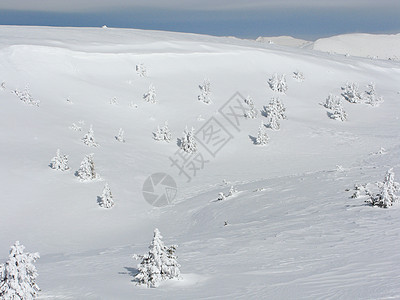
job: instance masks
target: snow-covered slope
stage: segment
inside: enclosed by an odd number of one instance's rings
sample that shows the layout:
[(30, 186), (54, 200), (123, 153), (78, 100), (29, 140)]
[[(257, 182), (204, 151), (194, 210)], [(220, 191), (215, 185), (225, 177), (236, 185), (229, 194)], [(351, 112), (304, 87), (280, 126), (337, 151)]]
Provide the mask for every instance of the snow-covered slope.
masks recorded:
[(326, 52), (341, 54), (346, 54), (354, 56), (365, 57), (379, 59), (383, 59), (400, 60), (400, 34), (394, 34), (390, 35), (382, 34), (363, 34), (351, 34), (341, 35), (319, 39), (313, 43), (313, 49)]
[(313, 42), (301, 39), (294, 38), (290, 36), (286, 36), (268, 37), (263, 37), (261, 36), (256, 39), (256, 41), (264, 43), (271, 43), (280, 45), (285, 46), (303, 48), (308, 46), (312, 44)]
[[(349, 199), (354, 184), (380, 181), (390, 166), (400, 175), (400, 96), (399, 92), (400, 64), (394, 61), (385, 61), (339, 56), (303, 49), (288, 48), (237, 39), (152, 31), (91, 28), (50, 28), (0, 26), (0, 82), (4, 83), (0, 91), (0, 141), (0, 179), (2, 183), (0, 257), (6, 259), (8, 248), (17, 239), (30, 251), (40, 251), (41, 257), (37, 264), (42, 297), (53, 299), (130, 299), (134, 297), (202, 298), (206, 297), (297, 298), (389, 298), (400, 294), (399, 248), (400, 208), (380, 209), (364, 206), (363, 199)], [(130, 256), (146, 252), (155, 227), (159, 228), (166, 244), (177, 244), (183, 280), (165, 282), (157, 289), (138, 287), (132, 282), (137, 262)], [(286, 107), (287, 120), (283, 120), (279, 131), (267, 130), (271, 141), (263, 148), (251, 143), (261, 122), (268, 118), (246, 119), (241, 115), (233, 117), (243, 100), (240, 95), (252, 97), (258, 110), (269, 103), (271, 97), (279, 96)], [(331, 120), (321, 104), (330, 93), (339, 96), (346, 81), (359, 83), (361, 91), (372, 80), (384, 101), (379, 107), (343, 102), (349, 119), (345, 122)], [(177, 183), (178, 195), (171, 205), (159, 208), (151, 206), (143, 197), (142, 186), (148, 176), (158, 172), (168, 173)], [(195, 164), (186, 165), (185, 171), (191, 176), (191, 182), (173, 162), (179, 159), (177, 142), (186, 126), (197, 129), (203, 163), (198, 156)], [(94, 161), (102, 180), (82, 183), (74, 175), (85, 155), (94, 152)], [(70, 171), (61, 172), (50, 169), (49, 163), (58, 148), (69, 157)], [(287, 94), (272, 92), (267, 83), (274, 73), (287, 74)], [(107, 181), (114, 195), (115, 207), (109, 210), (99, 207), (96, 201)], [(152, 133), (167, 120), (172, 133), (172, 142), (165, 143), (152, 140)], [(207, 105), (197, 100), (204, 78), (210, 79), (212, 104)], [(33, 98), (40, 101), (39, 107), (23, 103), (12, 91), (23, 90), (27, 85)], [(211, 123), (224, 134), (225, 139), (213, 144), (207, 139), (209, 131), (198, 131)], [(88, 147), (80, 140), (92, 124), (98, 147)], [(145, 103), (143, 97), (152, 83), (156, 88), (157, 104)], [(215, 202), (219, 192), (227, 193), (232, 183), (239, 192), (225, 201)], [(140, 77), (134, 68), (141, 63), (147, 68), (147, 77)], [(124, 129), (126, 142), (118, 142), (115, 138), (120, 128)], [(306, 78), (303, 82), (296, 81), (291, 75), (300, 70)], [(374, 155), (381, 147), (386, 148), (386, 155)], [(73, 123), (83, 128), (80, 132), (70, 129)]]

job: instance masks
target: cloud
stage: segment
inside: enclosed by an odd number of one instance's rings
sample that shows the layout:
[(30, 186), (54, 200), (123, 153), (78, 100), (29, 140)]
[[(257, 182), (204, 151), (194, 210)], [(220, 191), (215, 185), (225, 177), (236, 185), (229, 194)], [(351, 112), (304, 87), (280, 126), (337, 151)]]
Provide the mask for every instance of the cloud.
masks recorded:
[(52, 12), (61, 12), (65, 13), (72, 12), (81, 12), (85, 13), (92, 12), (103, 12), (109, 10), (118, 11), (128, 9), (157, 9), (180, 10), (203, 11), (257, 10), (280, 9), (313, 8), (317, 9), (342, 8), (355, 8), (359, 7), (372, 9), (377, 8), (395, 9), (400, 7), (399, 0), (297, 0), (252, 0), (248, 1), (240, 0), (202, 0), (204, 1), (193, 0), (92, 0), (0, 0), (0, 10), (10, 10)]

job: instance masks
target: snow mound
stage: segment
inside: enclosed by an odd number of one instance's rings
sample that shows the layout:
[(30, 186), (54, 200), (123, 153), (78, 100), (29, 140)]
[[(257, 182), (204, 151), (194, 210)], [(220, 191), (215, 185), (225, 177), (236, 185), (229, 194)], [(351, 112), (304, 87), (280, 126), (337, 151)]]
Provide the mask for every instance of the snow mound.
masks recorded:
[(319, 39), (314, 42), (313, 49), (320, 51), (340, 54), (379, 59), (383, 59), (400, 60), (400, 33), (391, 35), (379, 34), (359, 34), (350, 34), (334, 36), (332, 37)]

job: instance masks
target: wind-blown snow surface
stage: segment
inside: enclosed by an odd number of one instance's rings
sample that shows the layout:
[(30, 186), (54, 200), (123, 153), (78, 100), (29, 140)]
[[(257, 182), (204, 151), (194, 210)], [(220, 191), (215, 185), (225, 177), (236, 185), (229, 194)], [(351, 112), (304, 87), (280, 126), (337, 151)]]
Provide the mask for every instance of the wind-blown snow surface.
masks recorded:
[[(334, 298), (394, 298), (400, 296), (400, 210), (398, 205), (386, 210), (364, 206), (363, 198), (350, 200), (353, 184), (381, 181), (390, 166), (400, 177), (400, 63), (339, 56), (236, 39), (140, 30), (13, 27), (1, 26), (0, 31), (0, 82), (5, 82), (5, 89), (1, 90), (0, 129), (0, 178), (2, 185), (0, 255), (5, 261), (10, 246), (18, 239), (31, 252), (40, 252), (41, 257), (37, 264), (42, 298), (59, 299), (205, 298)], [(214, 157), (198, 146), (208, 161), (189, 184), (171, 162), (185, 126), (199, 129), (213, 116), (233, 137)], [(183, 280), (165, 281), (157, 290), (137, 286), (132, 282), (137, 262), (130, 256), (146, 252), (155, 226), (160, 229), (166, 245), (177, 244)], [(241, 120), (237, 131), (218, 110), (237, 92), (252, 97), (259, 110), (278, 94), (286, 107), (287, 120), (282, 121), (280, 131), (268, 131), (270, 142), (266, 147), (254, 146), (248, 135), (255, 137), (262, 118)], [(363, 104), (343, 103), (349, 120), (341, 122), (330, 119), (321, 104), (329, 94), (339, 95), (346, 81), (358, 82), (362, 91), (372, 80), (385, 102), (376, 108)], [(146, 178), (156, 172), (167, 172), (178, 183), (178, 196), (173, 204), (162, 208), (151, 207), (143, 198), (142, 186)], [(94, 161), (102, 180), (82, 184), (74, 174), (85, 155), (94, 152)], [(273, 93), (266, 82), (275, 73), (287, 73), (288, 89), (286, 95)], [(53, 171), (48, 164), (58, 148), (69, 157), (70, 172)], [(167, 119), (174, 139), (170, 144), (152, 140), (152, 132)], [(96, 204), (106, 182), (110, 185), (116, 206), (109, 211)], [(10, 92), (15, 89), (22, 90), (28, 85), (34, 99), (41, 101), (39, 107), (27, 105)], [(206, 77), (211, 81), (212, 105), (198, 102), (199, 86)], [(80, 140), (92, 124), (98, 147), (88, 147)], [(152, 82), (155, 86), (158, 104), (144, 103), (143, 96)], [(228, 193), (231, 184), (223, 184), (223, 179), (235, 185), (239, 193), (216, 203), (218, 192)], [(148, 77), (139, 77), (134, 67), (142, 62), (147, 68)], [(297, 82), (292, 77), (292, 71), (304, 72), (305, 82)], [(120, 128), (124, 129), (126, 142), (118, 142), (115, 138)], [(82, 131), (70, 130), (72, 122), (82, 127)], [(375, 154), (381, 146), (387, 150), (386, 154)], [(118, 104), (109, 104), (115, 96)]]

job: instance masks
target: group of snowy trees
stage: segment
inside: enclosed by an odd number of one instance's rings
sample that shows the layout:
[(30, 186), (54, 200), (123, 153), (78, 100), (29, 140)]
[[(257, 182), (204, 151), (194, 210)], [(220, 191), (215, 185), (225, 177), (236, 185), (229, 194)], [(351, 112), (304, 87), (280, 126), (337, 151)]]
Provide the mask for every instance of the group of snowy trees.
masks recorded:
[(11, 247), (8, 260), (4, 264), (0, 264), (0, 299), (9, 300), (25, 300), (34, 299), (37, 297), (40, 290), (39, 286), (36, 284), (36, 280), (38, 273), (34, 264), (40, 257), (38, 253), (24, 253), (25, 247), (17, 241)]
[(275, 92), (285, 93), (287, 90), (288, 89), (286, 79), (286, 75), (284, 74), (279, 75), (276, 73), (274, 73), (272, 77), (268, 81), (268, 83), (271, 89)]
[(234, 195), (238, 192), (236, 188), (233, 186), (231, 186), (229, 192), (226, 194), (225, 194), (222, 192), (219, 193), (217, 200), (218, 201), (226, 200), (226, 198), (228, 198)]
[(372, 106), (378, 106), (383, 102), (383, 98), (382, 97), (378, 97), (376, 93), (375, 83), (371, 82), (371, 83), (367, 85), (367, 89), (363, 92), (359, 92), (359, 87), (357, 83), (351, 83), (347, 82), (344, 87), (340, 88), (343, 90), (342, 95), (348, 102), (353, 103), (363, 103), (368, 104)]
[(133, 258), (141, 260), (140, 264), (138, 266), (138, 274), (134, 277), (138, 285), (145, 285), (148, 287), (156, 287), (164, 280), (178, 278), (180, 278), (180, 266), (177, 261), (177, 257), (175, 253), (177, 246), (175, 245), (168, 247), (164, 245), (160, 231), (156, 228), (154, 231), (153, 239), (149, 247), (148, 253), (141, 255), (134, 255)]
[(352, 198), (357, 198), (361, 197), (361, 192), (364, 192), (368, 199), (365, 202), (373, 206), (379, 206), (377, 207), (387, 208), (391, 206), (398, 201), (399, 197), (397, 194), (400, 190), (400, 184), (394, 180), (395, 173), (394, 175), (393, 167), (387, 171), (383, 182), (378, 182), (375, 184), (370, 184), (358, 185), (360, 184), (355, 185), (355, 191), (351, 197)]
[[(353, 83), (347, 82), (342, 88), (341, 96), (347, 101), (351, 103), (363, 103), (368, 104), (375, 107), (383, 102), (383, 98), (377, 96), (374, 83), (367, 84), (367, 90), (363, 93), (359, 91), (359, 87), (357, 83)], [(322, 105), (329, 110), (331, 110), (330, 117), (335, 120), (346, 121), (347, 119), (347, 114), (344, 110), (342, 100), (340, 97), (330, 94)]]

